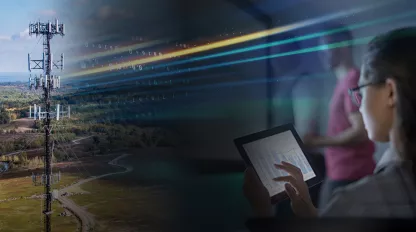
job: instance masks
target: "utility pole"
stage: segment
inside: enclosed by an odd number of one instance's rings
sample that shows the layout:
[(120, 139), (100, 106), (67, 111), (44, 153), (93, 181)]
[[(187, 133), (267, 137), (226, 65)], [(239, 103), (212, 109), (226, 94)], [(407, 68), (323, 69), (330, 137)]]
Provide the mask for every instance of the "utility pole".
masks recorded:
[[(43, 88), (44, 94), (44, 100), (46, 107), (46, 116), (44, 120), (45, 128), (45, 144), (44, 167), (44, 174), (46, 179), (45, 184), (45, 189), (44, 189), (46, 198), (45, 200), (43, 213), (44, 215), (44, 220), (45, 232), (51, 232), (52, 197), (51, 188), (51, 179), (52, 175), (51, 160), (51, 144), (50, 140), (51, 128), (51, 108), (51, 104), (50, 100), (52, 90), (60, 87), (60, 78), (51, 75), (52, 68), (55, 67), (59, 68), (63, 71), (63, 53), (61, 56), (61, 60), (53, 64), (50, 42), (54, 35), (58, 35), (65, 36), (64, 24), (59, 24), (57, 19), (54, 24), (50, 22), (46, 23), (37, 22), (29, 24), (29, 35), (43, 36), (44, 39), (43, 46), (44, 51), (42, 60), (31, 60), (29, 53), (28, 58), (29, 72), (33, 69), (42, 69), (45, 75), (35, 79), (29, 78), (29, 87), (35, 85), (37, 89), (39, 87)], [(32, 61), (35, 65), (32, 69), (31, 65)]]

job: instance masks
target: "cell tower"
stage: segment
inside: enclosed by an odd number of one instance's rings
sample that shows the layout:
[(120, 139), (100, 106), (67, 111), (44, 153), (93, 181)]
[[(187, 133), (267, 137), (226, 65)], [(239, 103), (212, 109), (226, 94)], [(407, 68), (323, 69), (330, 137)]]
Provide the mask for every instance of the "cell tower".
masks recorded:
[[(45, 126), (45, 152), (44, 163), (45, 187), (45, 196), (46, 196), (43, 213), (44, 214), (45, 232), (51, 232), (52, 197), (51, 188), (52, 173), (51, 162), (51, 152), (52, 148), (50, 140), (51, 128), (50, 124), (51, 120), (51, 110), (50, 95), (52, 90), (60, 87), (60, 78), (56, 76), (52, 76), (51, 73), (53, 66), (63, 70), (64, 64), (63, 53), (61, 56), (61, 60), (55, 63), (54, 63), (52, 58), (50, 42), (54, 35), (58, 35), (65, 36), (64, 24), (58, 24), (57, 18), (54, 25), (52, 22), (44, 23), (38, 22), (29, 24), (29, 35), (43, 36), (44, 40), (43, 45), (43, 56), (42, 60), (31, 60), (30, 54), (28, 54), (28, 63), (29, 73), (33, 69), (39, 69), (43, 70), (43, 76), (33, 78), (29, 77), (29, 87), (35, 86), (35, 88), (42, 88), (44, 92), (44, 99), (46, 106), (46, 117), (44, 118)], [(35, 66), (31, 68), (31, 62), (33, 62)]]

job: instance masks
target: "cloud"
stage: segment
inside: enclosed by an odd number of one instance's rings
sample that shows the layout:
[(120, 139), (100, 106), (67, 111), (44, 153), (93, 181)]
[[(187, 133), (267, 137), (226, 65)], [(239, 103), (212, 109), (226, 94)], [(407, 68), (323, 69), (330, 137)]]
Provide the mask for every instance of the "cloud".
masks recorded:
[(0, 41), (14, 41), (23, 40), (27, 40), (32, 38), (33, 37), (29, 36), (29, 30), (28, 28), (23, 31), (12, 35), (11, 36), (1, 35), (0, 36)]
[(11, 40), (11, 36), (4, 36), (0, 35), (0, 41), (4, 41), (5, 40), (10, 41)]
[(57, 14), (57, 12), (56, 11), (52, 9), (47, 9), (49, 10), (43, 10), (39, 12), (41, 15), (46, 16), (56, 16)]
[(18, 40), (30, 39), (32, 37), (30, 36), (29, 35), (29, 30), (28, 28), (23, 31), (19, 33), (15, 34), (11, 36), (11, 40), (15, 41)]

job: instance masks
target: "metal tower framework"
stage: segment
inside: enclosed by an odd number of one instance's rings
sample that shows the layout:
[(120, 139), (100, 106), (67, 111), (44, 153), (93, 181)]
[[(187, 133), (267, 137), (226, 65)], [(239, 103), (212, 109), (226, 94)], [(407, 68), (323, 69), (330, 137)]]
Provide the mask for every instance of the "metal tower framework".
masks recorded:
[[(28, 56), (28, 60), (29, 72), (33, 69), (43, 69), (45, 80), (39, 84), (37, 80), (35, 85), (43, 88), (44, 92), (44, 101), (46, 105), (46, 116), (44, 120), (45, 124), (45, 140), (44, 171), (44, 175), (46, 175), (45, 187), (44, 191), (46, 196), (43, 213), (44, 214), (45, 232), (51, 232), (52, 197), (51, 188), (51, 179), (52, 175), (51, 158), (52, 145), (50, 140), (51, 128), (51, 102), (50, 98), (51, 92), (54, 88), (58, 88), (60, 86), (55, 84), (58, 78), (51, 76), (52, 67), (56, 67), (63, 70), (63, 53), (61, 56), (61, 60), (53, 64), (50, 42), (54, 35), (58, 35), (65, 36), (64, 24), (59, 24), (57, 19), (54, 24), (50, 22), (46, 23), (37, 22), (37, 23), (29, 23), (29, 35), (43, 36), (44, 40), (43, 45), (43, 60), (31, 60), (29, 53)], [(31, 86), (32, 77), (29, 80), (29, 86)], [(36, 65), (31, 68), (31, 61)]]

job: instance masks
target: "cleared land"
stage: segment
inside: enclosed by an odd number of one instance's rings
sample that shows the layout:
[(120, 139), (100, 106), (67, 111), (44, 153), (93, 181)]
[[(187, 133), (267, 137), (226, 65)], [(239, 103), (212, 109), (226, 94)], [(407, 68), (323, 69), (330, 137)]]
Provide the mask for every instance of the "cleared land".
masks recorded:
[[(41, 218), (42, 204), (44, 202), (39, 199), (30, 199), (26, 200), (17, 200), (8, 202), (4, 202), (0, 203), (0, 231), (43, 231), (43, 219)], [(52, 216), (52, 220), (53, 224), (52, 229), (57, 231), (64, 232), (71, 232), (76, 231), (78, 225), (77, 221), (75, 217), (69, 217), (57, 216), (65, 210), (55, 201), (53, 205), (54, 213)]]
[(80, 186), (82, 190), (89, 192), (89, 194), (75, 195), (70, 197), (75, 203), (86, 208), (91, 213), (95, 215), (96, 223), (95, 231), (103, 232), (116, 231), (165, 231), (172, 228), (179, 221), (175, 218), (178, 216), (178, 203), (177, 193), (172, 186), (175, 182), (180, 180), (183, 175), (182, 168), (169, 157), (153, 152), (145, 154), (139, 150), (137, 151), (132, 151), (133, 154), (125, 159), (120, 160), (120, 164), (132, 167), (132, 171), (125, 174), (115, 175), (92, 181), (84, 184)]
[[(0, 231), (41, 231), (43, 224), (41, 220), (42, 201), (39, 199), (31, 199), (27, 197), (39, 195), (43, 193), (43, 186), (33, 186), (30, 176), (32, 171), (21, 171), (13, 173), (6, 173), (0, 176), (0, 205)], [(69, 162), (57, 164), (62, 173), (61, 182), (53, 185), (52, 189), (60, 189), (88, 176), (93, 175), (98, 175), (121, 170), (123, 168), (112, 167), (106, 163), (118, 155), (109, 155), (107, 156), (99, 156), (80, 159), (81, 162)], [(73, 216), (67, 217), (57, 216), (65, 210), (56, 201), (53, 206), (54, 211), (53, 218), (53, 226), (60, 231), (74, 231), (78, 226), (78, 220)], [(39, 169), (40, 174), (42, 169)]]

